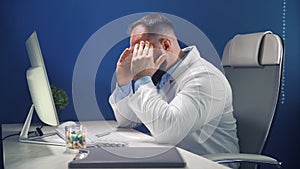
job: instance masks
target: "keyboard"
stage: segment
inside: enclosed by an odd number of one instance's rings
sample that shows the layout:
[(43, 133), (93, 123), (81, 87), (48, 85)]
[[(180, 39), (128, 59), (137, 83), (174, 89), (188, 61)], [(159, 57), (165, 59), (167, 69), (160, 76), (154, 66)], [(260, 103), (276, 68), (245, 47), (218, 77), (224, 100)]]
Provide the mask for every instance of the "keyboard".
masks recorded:
[[(86, 133), (86, 143), (87, 147), (124, 147), (128, 145), (127, 140), (122, 137), (120, 137), (120, 135), (111, 130), (109, 131), (107, 131), (93, 135), (93, 134)], [(64, 140), (66, 139), (65, 132), (65, 127), (60, 126), (56, 128), (56, 132), (58, 136)]]

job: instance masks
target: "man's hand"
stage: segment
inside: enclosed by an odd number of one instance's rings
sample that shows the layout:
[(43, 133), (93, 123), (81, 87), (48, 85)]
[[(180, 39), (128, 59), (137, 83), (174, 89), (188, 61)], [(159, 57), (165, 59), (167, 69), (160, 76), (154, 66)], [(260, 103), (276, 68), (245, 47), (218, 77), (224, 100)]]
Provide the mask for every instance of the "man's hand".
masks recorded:
[(121, 55), (117, 63), (116, 74), (117, 82), (119, 86), (125, 85), (129, 83), (130, 83), (133, 78), (133, 76), (130, 69), (131, 68), (132, 54), (132, 49), (128, 48), (126, 48)]
[(147, 40), (146, 42), (142, 41), (138, 44), (135, 44), (133, 51), (133, 54), (131, 62), (131, 73), (134, 77), (133, 80), (135, 80), (135, 81), (144, 76), (152, 76), (157, 70), (166, 58), (166, 55), (164, 54), (160, 56), (159, 57), (156, 61), (157, 62), (154, 62), (153, 51), (153, 45), (151, 45)]

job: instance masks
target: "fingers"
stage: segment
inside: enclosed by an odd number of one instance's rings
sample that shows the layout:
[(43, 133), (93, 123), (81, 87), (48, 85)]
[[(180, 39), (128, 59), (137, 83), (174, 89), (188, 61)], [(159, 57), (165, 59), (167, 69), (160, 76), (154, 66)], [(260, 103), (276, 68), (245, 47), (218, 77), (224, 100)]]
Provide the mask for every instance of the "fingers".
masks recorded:
[(140, 42), (137, 54), (139, 55), (137, 56), (142, 56), (144, 48), (144, 41), (140, 41)]
[[(154, 52), (153, 54), (153, 45), (150, 45), (150, 47), (148, 53), (149, 56), (153, 56)], [(148, 45), (149, 47), (149, 44)]]
[(119, 59), (119, 62), (123, 62), (127, 57), (129, 60), (130, 56), (132, 56), (132, 49), (128, 48), (126, 48), (121, 55)]
[[(140, 41), (140, 43), (135, 44), (133, 51), (133, 57), (138, 57), (151, 55), (149, 53), (150, 47), (153, 45), (149, 45), (151, 44), (147, 41), (145, 43), (144, 41)], [(152, 49), (152, 53), (153, 55), (153, 51)]]
[[(150, 48), (152, 47), (153, 49), (153, 45), (149, 43), (151, 42), (147, 41), (146, 41), (144, 46), (143, 55), (150, 55), (149, 52)], [(153, 54), (153, 53), (152, 52), (152, 54)]]
[(133, 51), (133, 56), (134, 58), (137, 57), (139, 46), (139, 44), (135, 44)]

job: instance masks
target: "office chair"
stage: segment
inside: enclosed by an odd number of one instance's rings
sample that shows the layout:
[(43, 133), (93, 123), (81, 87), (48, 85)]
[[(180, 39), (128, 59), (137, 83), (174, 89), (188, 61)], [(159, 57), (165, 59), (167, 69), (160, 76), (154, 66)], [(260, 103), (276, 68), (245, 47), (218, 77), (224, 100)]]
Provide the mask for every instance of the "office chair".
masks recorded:
[(275, 165), (279, 167), (282, 163), (275, 159), (261, 154), (266, 142), (279, 101), (283, 64), (284, 49), (282, 39), (278, 36), (269, 31), (266, 32), (237, 35), (227, 43), (223, 52), (222, 62), (226, 76), (232, 88), (233, 96), (233, 103), (234, 115), (237, 120), (237, 135), (239, 139), (240, 154), (233, 154), (227, 153), (206, 155), (205, 157), (219, 163), (241, 163), (240, 168), (243, 169), (256, 169), (259, 164), (268, 164)]
[(0, 168), (4, 168), (4, 161), (3, 157), (4, 157), (3, 153), (3, 149), (2, 136), (2, 125), (0, 122), (0, 136), (1, 140), (0, 147)]

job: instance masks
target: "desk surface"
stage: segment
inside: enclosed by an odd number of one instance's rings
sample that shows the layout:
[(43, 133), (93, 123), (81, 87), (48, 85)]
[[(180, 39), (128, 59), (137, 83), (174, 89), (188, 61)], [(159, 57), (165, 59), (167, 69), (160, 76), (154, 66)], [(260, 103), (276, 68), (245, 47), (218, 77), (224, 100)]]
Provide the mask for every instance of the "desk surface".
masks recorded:
[[(68, 169), (68, 163), (74, 158), (75, 154), (65, 153), (65, 147), (61, 146), (45, 145), (38, 144), (20, 143), (18, 140), (18, 136), (10, 137), (3, 141), (4, 161), (5, 169), (32, 169), (36, 168), (51, 169)], [(202, 157), (187, 151), (180, 148), (177, 148), (181, 155), (188, 165), (184, 168), (191, 169), (195, 168), (208, 169), (226, 169), (227, 167), (220, 165)], [(156, 144), (152, 137), (131, 129), (116, 131), (129, 138), (134, 141), (129, 142), (128, 146), (135, 146), (133, 147), (142, 146), (151, 146), (149, 147), (157, 146), (161, 146), (163, 145)], [(112, 121), (100, 121), (96, 122), (80, 122), (88, 128), (88, 132), (96, 134), (98, 130), (99, 131), (116, 128), (116, 122)], [(2, 137), (12, 134), (17, 133), (21, 130), (22, 124), (2, 124)], [(45, 126), (42, 130), (46, 132), (54, 131), (55, 127)]]

